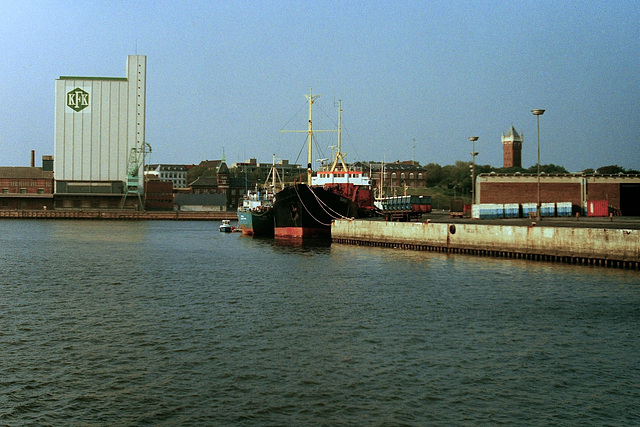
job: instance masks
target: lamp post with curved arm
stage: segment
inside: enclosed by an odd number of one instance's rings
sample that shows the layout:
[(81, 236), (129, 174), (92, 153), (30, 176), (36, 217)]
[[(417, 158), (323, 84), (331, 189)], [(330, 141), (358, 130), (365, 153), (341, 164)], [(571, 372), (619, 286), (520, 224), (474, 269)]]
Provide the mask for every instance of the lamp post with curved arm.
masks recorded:
[(472, 142), (472, 197), (472, 204), (475, 204), (475, 157), (478, 153), (475, 152), (475, 142), (480, 138), (476, 136), (472, 136), (467, 138)]
[(539, 220), (541, 218), (541, 214), (540, 209), (541, 209), (540, 190), (540, 120), (539, 122), (540, 116), (546, 111), (543, 109), (531, 109), (532, 114), (536, 116), (537, 120), (537, 216)]

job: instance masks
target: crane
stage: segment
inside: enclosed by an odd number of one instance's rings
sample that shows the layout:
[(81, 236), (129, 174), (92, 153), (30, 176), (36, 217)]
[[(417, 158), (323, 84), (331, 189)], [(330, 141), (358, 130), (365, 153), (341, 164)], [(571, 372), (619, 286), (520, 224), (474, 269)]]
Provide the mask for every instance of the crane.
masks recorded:
[(125, 183), (125, 191), (122, 199), (121, 210), (124, 209), (126, 199), (128, 195), (137, 195), (139, 202), (139, 206), (143, 209), (143, 203), (139, 191), (139, 172), (144, 163), (145, 156), (152, 151), (151, 146), (145, 142), (139, 147), (132, 147), (129, 154), (127, 169), (127, 177)]

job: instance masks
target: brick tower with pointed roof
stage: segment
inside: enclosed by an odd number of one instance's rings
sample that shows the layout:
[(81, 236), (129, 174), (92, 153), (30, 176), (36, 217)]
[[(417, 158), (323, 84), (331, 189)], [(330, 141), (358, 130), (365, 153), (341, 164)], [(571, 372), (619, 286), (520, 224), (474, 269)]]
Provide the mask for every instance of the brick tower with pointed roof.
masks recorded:
[(503, 152), (503, 167), (506, 168), (516, 167), (521, 168), (522, 166), (521, 156), (523, 137), (519, 135), (512, 125), (506, 136), (503, 132), (502, 138)]

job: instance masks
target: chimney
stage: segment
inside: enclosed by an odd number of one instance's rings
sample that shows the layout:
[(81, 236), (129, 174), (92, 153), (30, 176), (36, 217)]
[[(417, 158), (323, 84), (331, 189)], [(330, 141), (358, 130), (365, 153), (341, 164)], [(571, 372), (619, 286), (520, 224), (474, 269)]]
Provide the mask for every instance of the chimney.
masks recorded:
[(31, 150), (31, 158), (30, 165), (32, 168), (35, 167), (35, 150)]
[(53, 166), (54, 160), (53, 156), (49, 155), (43, 155), (42, 158), (42, 167), (43, 171), (53, 171)]

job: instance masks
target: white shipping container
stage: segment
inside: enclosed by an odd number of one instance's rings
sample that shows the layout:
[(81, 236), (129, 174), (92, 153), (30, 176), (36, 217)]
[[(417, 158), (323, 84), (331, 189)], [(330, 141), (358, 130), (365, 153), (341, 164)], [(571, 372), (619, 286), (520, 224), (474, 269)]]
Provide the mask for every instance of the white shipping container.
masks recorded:
[(481, 219), (494, 219), (503, 217), (503, 205), (499, 204), (490, 204), (486, 203), (484, 204), (479, 204), (473, 205), (472, 210), (472, 218)]
[(572, 202), (558, 202), (560, 203), (556, 203), (556, 215), (560, 217), (562, 217), (571, 216), (573, 207)]
[(504, 207), (504, 217), (507, 218), (518, 218), (519, 216), (519, 204), (505, 204)]
[(472, 204), (471, 207), (471, 217), (474, 219), (479, 219), (480, 217), (479, 213), (480, 211), (480, 205), (478, 204)]
[(530, 213), (535, 214), (537, 214), (537, 204), (535, 203), (523, 203), (522, 206), (523, 215), (524, 217), (528, 217)]
[(555, 203), (541, 203), (540, 212), (541, 216), (550, 217), (556, 216), (555, 215)]

